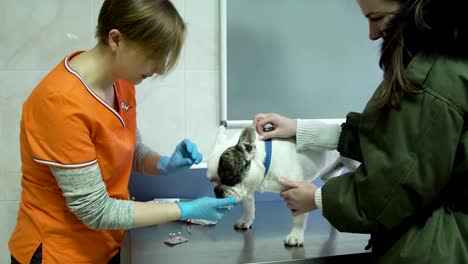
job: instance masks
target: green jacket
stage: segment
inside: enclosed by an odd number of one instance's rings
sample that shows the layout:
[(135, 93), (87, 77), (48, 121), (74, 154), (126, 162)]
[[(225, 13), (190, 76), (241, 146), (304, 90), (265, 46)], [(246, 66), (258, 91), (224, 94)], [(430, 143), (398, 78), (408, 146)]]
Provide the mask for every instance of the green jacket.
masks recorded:
[[(413, 79), (423, 83), (424, 89), (421, 93), (403, 98), (399, 110), (380, 110), (368, 103), (361, 116), (358, 129), (360, 152), (362, 156), (362, 164), (356, 171), (330, 180), (322, 187), (323, 207), (323, 215), (341, 232), (366, 233), (373, 233), (376, 239), (372, 247), (373, 263), (429, 263), (433, 264), (468, 263), (468, 136), (466, 120), (468, 105), (468, 60), (457, 60), (446, 57), (417, 55), (412, 60), (406, 69)], [(378, 95), (379, 87), (374, 95)]]

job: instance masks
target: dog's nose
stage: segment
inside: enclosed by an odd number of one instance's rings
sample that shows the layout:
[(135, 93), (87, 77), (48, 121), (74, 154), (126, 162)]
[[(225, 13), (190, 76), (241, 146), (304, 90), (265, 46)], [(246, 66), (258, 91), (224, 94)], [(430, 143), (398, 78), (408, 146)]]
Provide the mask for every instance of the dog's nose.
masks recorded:
[(224, 198), (224, 190), (220, 187), (218, 186), (214, 188), (214, 191), (216, 198)]

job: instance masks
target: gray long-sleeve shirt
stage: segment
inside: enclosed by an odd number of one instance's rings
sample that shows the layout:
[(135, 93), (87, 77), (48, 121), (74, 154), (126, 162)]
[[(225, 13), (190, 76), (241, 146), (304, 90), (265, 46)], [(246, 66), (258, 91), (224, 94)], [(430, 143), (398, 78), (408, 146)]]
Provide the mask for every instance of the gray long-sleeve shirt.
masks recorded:
[[(56, 179), (58, 184), (62, 191), (69, 209), (88, 227), (95, 230), (131, 229), (133, 225), (134, 207), (133, 201), (121, 200), (109, 197), (104, 183), (102, 177), (99, 162), (87, 167), (75, 169), (66, 169), (54, 167), (49, 167)], [(142, 143), (141, 136), (137, 130), (137, 142), (134, 155), (133, 168), (134, 171), (144, 173), (143, 168), (144, 160), (152, 151)]]

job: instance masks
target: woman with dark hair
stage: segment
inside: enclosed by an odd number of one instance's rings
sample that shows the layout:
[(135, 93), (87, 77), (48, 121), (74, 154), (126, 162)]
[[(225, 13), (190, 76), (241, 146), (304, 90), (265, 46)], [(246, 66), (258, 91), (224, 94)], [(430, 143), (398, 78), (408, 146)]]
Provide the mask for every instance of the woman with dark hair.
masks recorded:
[[(371, 40), (383, 39), (380, 62), (385, 78), (361, 113), (349, 113), (343, 125), (324, 123), (312, 120), (295, 120), (273, 113), (255, 115), (254, 124), (262, 138), (283, 137), (296, 137), (298, 148), (315, 147), (326, 149), (337, 149), (342, 156), (362, 162), (357, 170), (329, 180), (320, 188), (311, 183), (301, 183), (284, 180), (285, 190), (281, 194), (294, 214), (299, 214), (322, 207), (324, 216), (340, 231), (372, 234), (367, 248), (372, 248), (372, 260), (376, 263), (468, 263), (468, 161), (468, 133), (467, 129), (468, 93), (468, 17), (465, 13), (468, 8), (468, 1), (456, 0), (356, 0), (369, 23), (369, 36)], [(270, 132), (262, 132), (265, 124), (273, 124), (274, 130)]]

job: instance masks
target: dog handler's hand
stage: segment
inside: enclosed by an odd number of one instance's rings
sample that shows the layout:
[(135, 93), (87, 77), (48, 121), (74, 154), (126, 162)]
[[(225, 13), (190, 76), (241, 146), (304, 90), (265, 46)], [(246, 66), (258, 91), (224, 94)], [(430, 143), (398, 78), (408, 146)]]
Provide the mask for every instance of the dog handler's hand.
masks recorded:
[(230, 211), (232, 206), (236, 204), (236, 199), (233, 197), (219, 199), (211, 197), (204, 197), (186, 202), (178, 202), (179, 207), (181, 212), (181, 220), (194, 219), (203, 219), (215, 222), (222, 218), (226, 213)]
[(315, 193), (318, 188), (315, 184), (304, 182), (291, 181), (286, 179), (282, 179), (278, 181), (285, 187), (285, 190), (280, 192), (280, 196), (286, 201), (288, 208), (290, 208), (294, 216), (295, 216), (317, 209), (317, 206), (315, 202)]
[[(269, 113), (265, 114), (263, 113), (259, 113), (254, 117), (253, 124), (256, 130), (259, 135), (259, 139), (264, 140), (272, 138), (287, 138), (292, 137), (296, 135), (297, 127), (297, 120), (288, 118), (275, 113)], [(273, 130), (266, 132), (262, 129), (268, 124), (272, 125)]]
[(194, 164), (199, 164), (202, 160), (202, 155), (198, 152), (196, 144), (192, 143), (189, 139), (185, 139), (180, 143), (178, 144), (176, 148), (171, 157), (166, 156), (162, 156), (159, 161), (157, 165), (158, 170), (164, 175), (170, 172), (173, 172), (177, 170), (190, 168)]

